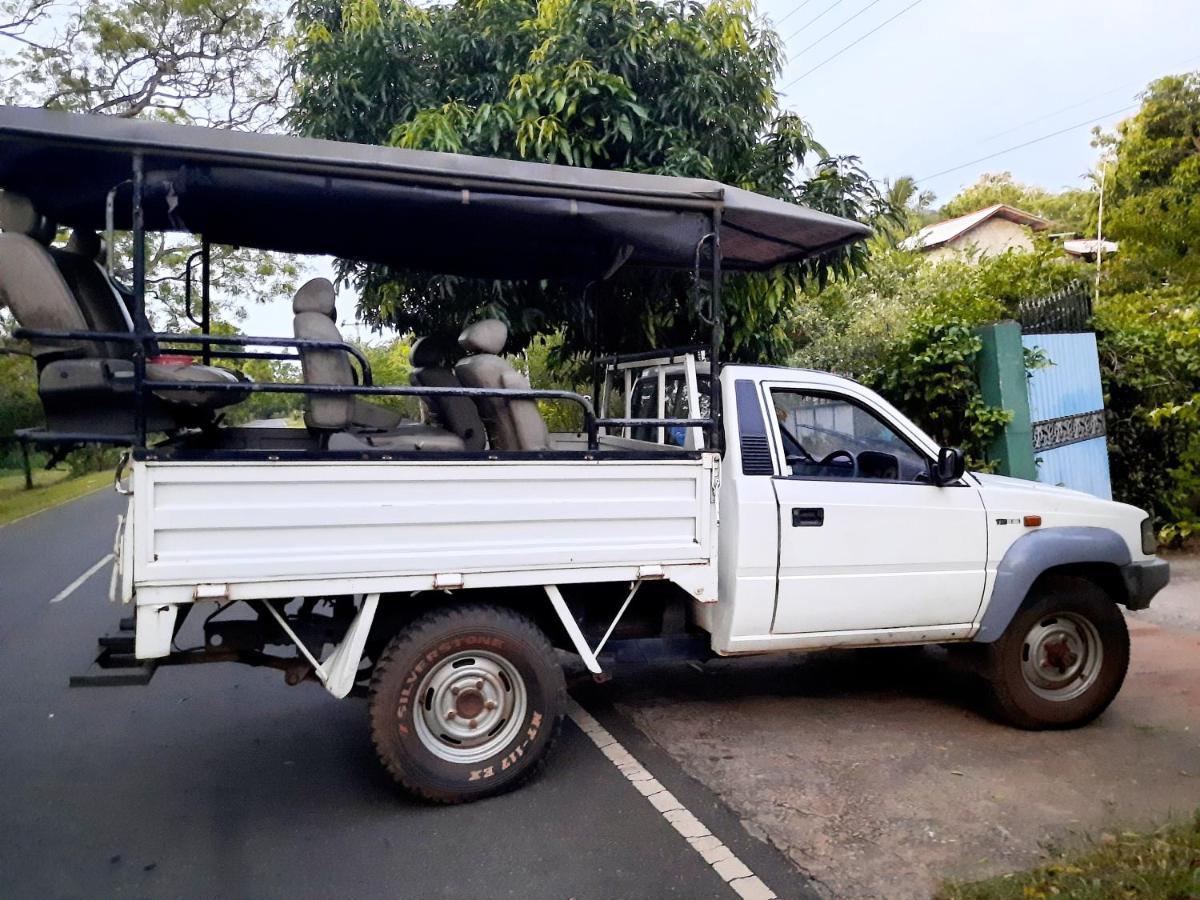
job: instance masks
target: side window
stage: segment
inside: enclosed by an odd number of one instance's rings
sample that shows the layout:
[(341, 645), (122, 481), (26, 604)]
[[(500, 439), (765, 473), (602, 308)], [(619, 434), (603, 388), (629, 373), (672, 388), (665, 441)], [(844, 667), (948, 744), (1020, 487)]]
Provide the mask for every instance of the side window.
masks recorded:
[(787, 463), (793, 476), (829, 479), (880, 479), (907, 482), (929, 482), (929, 464), (927, 459), (877, 416), (844, 398), (775, 388), (771, 393), (772, 403)]

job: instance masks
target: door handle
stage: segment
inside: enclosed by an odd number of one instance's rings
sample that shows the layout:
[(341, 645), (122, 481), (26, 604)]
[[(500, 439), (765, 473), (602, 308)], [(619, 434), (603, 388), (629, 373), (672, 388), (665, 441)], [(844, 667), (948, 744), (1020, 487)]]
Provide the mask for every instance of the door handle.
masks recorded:
[(792, 523), (793, 527), (819, 527), (823, 525), (824, 521), (824, 508), (792, 508)]

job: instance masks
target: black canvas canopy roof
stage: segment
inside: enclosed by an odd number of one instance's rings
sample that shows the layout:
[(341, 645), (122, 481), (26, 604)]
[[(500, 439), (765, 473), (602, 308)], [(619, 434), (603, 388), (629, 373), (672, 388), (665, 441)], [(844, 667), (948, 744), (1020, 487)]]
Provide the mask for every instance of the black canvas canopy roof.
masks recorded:
[(279, 135), (266, 135), (0, 106), (0, 188), (22, 193), (58, 225), (103, 229), (106, 194), (117, 184), (116, 227), (130, 228), (129, 180), (135, 154), (142, 154), (146, 175), (146, 229), (193, 232), (215, 242), (297, 253), (325, 254), (441, 273), (493, 277), (596, 277), (620, 264), (681, 268), (691, 267), (698, 241), (720, 220), (723, 266), (735, 270), (764, 270), (853, 242), (870, 234), (865, 225), (708, 180), (649, 175), (355, 144)]

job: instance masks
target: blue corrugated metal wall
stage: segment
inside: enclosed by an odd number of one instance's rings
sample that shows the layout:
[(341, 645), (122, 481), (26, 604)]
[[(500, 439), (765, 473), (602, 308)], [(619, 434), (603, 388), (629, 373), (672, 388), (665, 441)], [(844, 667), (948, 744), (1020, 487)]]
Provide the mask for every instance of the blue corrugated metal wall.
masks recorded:
[[(1028, 384), (1030, 413), (1034, 428), (1035, 456), (1038, 462), (1038, 480), (1079, 490), (1111, 500), (1111, 485), (1106, 440), (1103, 434), (1103, 397), (1096, 340), (1093, 333), (1023, 335), (1022, 342), (1026, 348), (1040, 348), (1054, 365), (1032, 371)], [(1039, 449), (1039, 436), (1046, 438), (1053, 431), (1055, 436), (1049, 440), (1062, 445)], [(1101, 436), (1078, 439), (1073, 435), (1095, 433), (1098, 428)]]

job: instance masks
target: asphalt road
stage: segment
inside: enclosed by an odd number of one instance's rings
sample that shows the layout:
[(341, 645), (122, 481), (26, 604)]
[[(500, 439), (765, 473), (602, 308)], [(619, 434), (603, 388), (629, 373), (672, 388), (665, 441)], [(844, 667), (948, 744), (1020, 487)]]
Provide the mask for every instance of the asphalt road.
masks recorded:
[[(287, 688), (279, 672), (224, 665), (160, 669), (147, 687), (68, 688), (68, 676), (88, 667), (99, 634), (114, 630), (122, 612), (106, 599), (110, 567), (104, 567), (58, 603), (49, 601), (111, 550), (114, 524), (124, 500), (106, 490), (0, 529), (0, 895), (7, 897), (145, 896), (316, 897), (345, 894), (366, 897), (736, 897), (732, 889), (571, 721), (544, 776), (513, 794), (451, 809), (419, 805), (395, 793), (371, 751), (363, 700), (336, 701), (312, 684)], [(809, 896), (808, 884), (776, 851), (747, 834), (735, 815), (611, 710), (584, 703), (646, 768), (781, 897)]]

